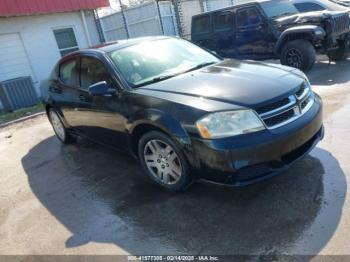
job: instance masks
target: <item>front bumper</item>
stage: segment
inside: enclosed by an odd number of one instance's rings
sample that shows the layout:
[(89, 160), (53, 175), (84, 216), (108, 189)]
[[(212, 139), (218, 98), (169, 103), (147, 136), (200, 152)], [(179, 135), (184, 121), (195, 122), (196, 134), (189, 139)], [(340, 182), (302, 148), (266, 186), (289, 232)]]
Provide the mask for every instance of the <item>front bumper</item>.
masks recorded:
[(287, 168), (295, 161), (309, 152), (323, 138), (324, 130), (322, 123), (322, 103), (320, 98), (316, 95), (314, 104), (305, 114), (296, 120), (282, 127), (272, 130), (266, 130), (250, 134), (222, 139), (212, 140), (206, 140), (195, 138), (192, 139), (193, 151), (196, 159), (190, 162), (197, 163), (198, 177), (211, 182), (236, 186), (243, 186), (263, 180), (282, 172)]

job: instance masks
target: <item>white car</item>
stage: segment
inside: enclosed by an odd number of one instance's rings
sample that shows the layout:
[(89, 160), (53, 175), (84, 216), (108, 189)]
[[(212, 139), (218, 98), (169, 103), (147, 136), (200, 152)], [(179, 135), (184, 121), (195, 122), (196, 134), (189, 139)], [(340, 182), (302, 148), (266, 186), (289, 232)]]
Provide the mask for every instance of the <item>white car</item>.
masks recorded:
[[(327, 0), (292, 0), (292, 2), (299, 12), (304, 13), (304, 12), (319, 11), (327, 10), (332, 11), (349, 11), (350, 13), (350, 3), (348, 8), (347, 6), (343, 3), (347, 1), (331, 0), (333, 1)], [(341, 1), (344, 5), (340, 4)], [(337, 1), (338, 2), (340, 3), (338, 5)]]
[(348, 0), (333, 0), (331, 1), (339, 4), (350, 8), (350, 1)]

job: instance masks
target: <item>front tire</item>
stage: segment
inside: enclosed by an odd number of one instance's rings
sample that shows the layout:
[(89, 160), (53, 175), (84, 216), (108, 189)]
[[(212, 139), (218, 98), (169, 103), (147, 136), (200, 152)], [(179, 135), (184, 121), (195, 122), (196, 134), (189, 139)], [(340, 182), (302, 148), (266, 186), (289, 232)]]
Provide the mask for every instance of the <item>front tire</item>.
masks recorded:
[(184, 155), (172, 139), (160, 132), (156, 131), (152, 131), (142, 136), (138, 145), (138, 153), (140, 161), (149, 178), (155, 183), (171, 191), (184, 191), (191, 185), (193, 181), (188, 163)]
[(48, 114), (50, 122), (53, 128), (57, 138), (64, 144), (70, 144), (75, 142), (75, 138), (68, 132), (63, 123), (58, 113), (52, 108), (49, 109), (49, 114)]
[(347, 59), (349, 55), (349, 51), (348, 42), (343, 41), (339, 43), (339, 48), (335, 50), (332, 50), (327, 53), (328, 58), (332, 61), (340, 61), (345, 60)]
[(287, 42), (282, 49), (280, 60), (281, 64), (297, 68), (305, 72), (310, 70), (314, 64), (316, 59), (316, 52), (314, 47), (309, 41), (305, 40), (292, 40), (294, 41)]

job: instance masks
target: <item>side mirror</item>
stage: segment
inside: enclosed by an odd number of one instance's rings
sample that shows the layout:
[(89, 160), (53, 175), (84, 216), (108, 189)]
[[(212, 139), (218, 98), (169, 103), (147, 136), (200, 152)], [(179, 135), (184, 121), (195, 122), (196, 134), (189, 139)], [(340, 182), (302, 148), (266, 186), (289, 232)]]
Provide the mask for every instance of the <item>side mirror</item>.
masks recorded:
[(102, 81), (97, 83), (96, 83), (90, 86), (89, 86), (88, 90), (90, 95), (95, 96), (110, 96), (116, 94), (116, 89), (112, 88), (108, 85), (106, 81)]

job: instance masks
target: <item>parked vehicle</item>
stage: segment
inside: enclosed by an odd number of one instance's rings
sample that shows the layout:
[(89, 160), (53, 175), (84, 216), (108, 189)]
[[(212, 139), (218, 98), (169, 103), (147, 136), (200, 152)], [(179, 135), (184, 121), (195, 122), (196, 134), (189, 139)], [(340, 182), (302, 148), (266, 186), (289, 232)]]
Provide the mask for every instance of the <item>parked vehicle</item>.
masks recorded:
[(298, 10), (298, 11), (302, 13), (306, 12), (321, 11), (329, 10), (327, 11), (345, 11), (349, 12), (350, 8), (344, 6), (329, 0), (291, 0), (293, 4)]
[(137, 157), (151, 180), (169, 190), (185, 190), (195, 179), (205, 179), (213, 182), (241, 186), (256, 182), (279, 173), (287, 168), (290, 164), (310, 151), (323, 136), (322, 113), (322, 105), (320, 97), (313, 93), (309, 82), (304, 74), (296, 69), (279, 65), (256, 62), (243, 62), (236, 60), (224, 60), (185, 40), (166, 37), (155, 37), (122, 41), (119, 43), (95, 49), (81, 50), (68, 55), (61, 59), (53, 71), (46, 103), (46, 109), (48, 117), (58, 138), (64, 143), (73, 142), (76, 135), (86, 136), (95, 141), (130, 153)]
[(251, 2), (197, 15), (192, 18), (191, 38), (194, 43), (213, 51), (224, 57), (252, 59), (266, 59), (279, 58), (282, 64), (290, 66), (306, 71), (310, 70), (315, 61), (316, 53), (327, 54), (331, 60), (341, 60), (347, 57), (349, 44), (350, 20), (348, 12), (335, 12), (325, 11), (302, 13), (288, 0), (265, 0), (258, 2)]
[(340, 5), (342, 5), (346, 7), (350, 7), (350, 1), (348, 0), (331, 0), (331, 1)]

